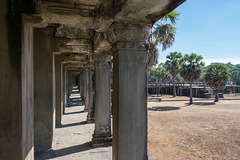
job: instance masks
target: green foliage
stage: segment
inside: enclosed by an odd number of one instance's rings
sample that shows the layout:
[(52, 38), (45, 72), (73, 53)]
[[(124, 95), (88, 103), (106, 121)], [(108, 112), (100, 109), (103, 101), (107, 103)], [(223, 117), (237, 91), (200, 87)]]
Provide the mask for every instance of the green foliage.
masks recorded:
[(179, 15), (180, 14), (175, 11), (172, 11), (162, 18), (154, 25), (154, 29), (152, 33), (152, 37), (151, 37), (154, 44), (158, 45), (162, 45), (162, 50), (166, 50), (168, 48), (172, 45), (175, 39), (176, 28), (173, 26), (175, 25), (177, 20), (178, 20)]
[(153, 36), (155, 39), (155, 43), (159, 45), (162, 45), (162, 51), (163, 51), (170, 47), (173, 43), (175, 39), (175, 32), (176, 34), (175, 30), (177, 29), (170, 24), (156, 24), (156, 28), (154, 32), (153, 31)]
[(164, 21), (168, 22), (166, 21), (171, 21), (171, 23), (175, 25), (177, 20), (178, 20), (178, 18), (180, 14), (175, 11), (173, 11), (169, 13), (160, 20)]
[(158, 54), (156, 47), (158, 45), (162, 45), (162, 50), (165, 50), (170, 47), (173, 43), (175, 39), (176, 28), (174, 27), (172, 27), (176, 24), (177, 18), (178, 20), (179, 15), (176, 11), (172, 11), (158, 21), (153, 27), (152, 33), (151, 34), (148, 40), (150, 47), (148, 54), (148, 71), (149, 71), (151, 67), (157, 64), (157, 60)]
[(204, 66), (204, 63), (202, 61), (202, 56), (199, 56), (194, 53), (190, 54), (192, 55), (187, 55), (187, 54), (183, 57), (182, 62), (182, 67), (180, 73), (184, 80), (188, 82), (194, 82), (198, 80), (200, 78), (202, 70)]
[(176, 78), (176, 82), (185, 83), (186, 82), (180, 75), (179, 73)]
[(240, 64), (234, 65), (229, 62), (226, 64), (229, 69), (230, 75), (230, 81), (232, 81), (236, 84), (240, 85)]
[(157, 70), (157, 75), (160, 82), (165, 82), (166, 83), (170, 81), (172, 77), (169, 73), (170, 72), (167, 72), (166, 68), (162, 67), (158, 67)]
[(225, 87), (226, 82), (230, 79), (230, 74), (229, 69), (226, 64), (220, 63), (213, 63), (207, 67), (206, 72), (204, 77), (205, 81), (210, 88), (221, 90), (219, 89), (224, 89)]
[(169, 82), (172, 77), (171, 76), (166, 70), (164, 67), (153, 67), (150, 71), (148, 77), (148, 81), (153, 82), (167, 82), (165, 83)]
[(175, 77), (179, 74), (181, 67), (181, 62), (183, 61), (179, 60), (182, 58), (182, 54), (180, 53), (175, 52), (171, 52), (166, 58), (167, 58), (167, 60), (165, 64), (166, 70), (174, 77)]
[(230, 76), (232, 81), (236, 84), (238, 83), (239, 80), (240, 82), (240, 70), (236, 70), (238, 71), (232, 71)]

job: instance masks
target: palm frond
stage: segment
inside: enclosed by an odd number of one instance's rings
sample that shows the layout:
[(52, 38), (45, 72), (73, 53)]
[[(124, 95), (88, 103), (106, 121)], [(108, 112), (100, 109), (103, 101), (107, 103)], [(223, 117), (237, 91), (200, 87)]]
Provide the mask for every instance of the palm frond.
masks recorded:
[(180, 14), (178, 13), (174, 10), (175, 11), (173, 11), (169, 13), (165, 16), (162, 18), (160, 19), (167, 22), (168, 20), (172, 22), (171, 23), (175, 25), (177, 20), (178, 20), (178, 18)]

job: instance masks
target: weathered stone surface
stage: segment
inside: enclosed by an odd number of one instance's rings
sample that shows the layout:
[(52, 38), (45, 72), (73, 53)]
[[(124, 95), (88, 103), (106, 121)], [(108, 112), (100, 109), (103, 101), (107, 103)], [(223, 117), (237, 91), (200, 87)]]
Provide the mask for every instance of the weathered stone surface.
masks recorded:
[(96, 54), (103, 53), (105, 52), (106, 54), (106, 51), (110, 50), (111, 46), (111, 45), (107, 39), (107, 34), (105, 33), (100, 33), (96, 32), (94, 38), (93, 37), (94, 53)]
[(61, 126), (62, 117), (63, 113), (63, 106), (61, 104), (62, 100), (61, 99), (61, 87), (63, 79), (61, 78), (62, 74), (61, 68), (62, 66), (61, 67), (63, 60), (64, 62), (65, 55), (55, 55), (55, 91), (56, 95), (55, 99), (56, 98), (55, 102), (56, 106), (55, 109), (56, 107), (56, 126)]
[[(18, 20), (19, 16), (19, 12), (14, 16), (9, 7), (9, 0), (1, 0), (0, 21), (1, 26), (0, 33), (0, 78), (0, 129), (0, 159), (14, 159), (19, 160), (23, 157), (25, 157), (28, 153), (32, 154), (33, 152), (31, 151), (32, 147), (31, 142), (22, 141), (22, 131), (27, 129), (22, 124), (24, 121), (24, 117), (28, 118), (27, 114), (21, 111), (26, 106), (22, 106), (21, 75), (21, 31), (20, 24)], [(14, 154), (10, 151), (14, 148)], [(26, 136), (28, 138), (32, 138), (27, 135)], [(14, 8), (19, 10), (19, 7)], [(10, 18), (5, 18), (8, 16)], [(29, 117), (30, 118), (34, 117)]]
[(55, 36), (61, 38), (77, 39), (82, 38), (87, 39), (91, 39), (93, 37), (94, 33), (94, 31), (88, 28), (89, 29), (85, 29), (74, 27), (70, 27), (66, 25), (63, 25), (59, 27), (58, 26)]
[(89, 80), (88, 86), (89, 84), (88, 91), (89, 96), (88, 99), (89, 97), (88, 102), (88, 109), (87, 122), (89, 123), (94, 122), (95, 117), (94, 106), (94, 93), (95, 95), (94, 88), (94, 69), (93, 65), (89, 65), (91, 66), (88, 71), (89, 72), (88, 76), (89, 76), (88, 82)]
[(53, 52), (58, 50), (58, 45), (57, 40), (52, 37), (54, 29), (35, 29), (34, 32), (34, 91), (34, 146), (35, 152), (43, 151), (51, 148), (52, 144), (55, 126), (55, 86), (53, 80)]
[(90, 69), (85, 69), (84, 72), (84, 102), (85, 106), (84, 111), (88, 111), (89, 99), (89, 71), (88, 70)]
[(92, 140), (92, 146), (98, 146), (111, 145), (112, 140), (111, 131), (111, 89), (110, 82), (111, 70), (110, 65), (108, 61), (98, 61), (94, 63), (95, 73), (95, 122), (95, 128)]
[[(124, 159), (139, 160), (147, 160), (147, 74), (147, 51), (146, 38), (149, 32), (145, 26), (133, 25), (129, 25), (130, 29), (127, 26), (125, 30), (121, 24), (113, 28), (115, 34), (111, 34), (118, 40), (110, 40), (114, 43), (113, 58), (113, 65), (114, 63), (113, 72), (113, 140), (113, 159), (118, 160)], [(134, 27), (136, 27), (135, 30), (141, 30), (144, 32), (142, 34), (130, 36), (131, 38), (126, 37), (128, 36), (122, 36), (126, 33), (132, 34), (132, 31), (134, 34)], [(132, 44), (137, 44), (141, 43), (142, 45), (139, 47), (126, 47)], [(122, 46), (123, 43), (128, 45)]]

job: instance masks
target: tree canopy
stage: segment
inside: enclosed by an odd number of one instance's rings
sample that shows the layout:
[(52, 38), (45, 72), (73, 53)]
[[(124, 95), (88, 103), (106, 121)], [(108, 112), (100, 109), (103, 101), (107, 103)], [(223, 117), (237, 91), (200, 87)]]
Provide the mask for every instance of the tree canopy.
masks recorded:
[(172, 77), (169, 72), (168, 73), (164, 67), (153, 67), (150, 71), (148, 77), (149, 81), (152, 82), (164, 82), (166, 83), (170, 81)]
[(219, 101), (218, 100), (218, 90), (224, 89), (227, 81), (230, 79), (230, 74), (229, 69), (226, 64), (220, 63), (213, 63), (207, 67), (206, 72), (204, 77), (205, 81), (209, 87), (215, 89), (215, 102)]
[(202, 56), (199, 56), (194, 53), (193, 53), (189, 55), (186, 54), (183, 58), (182, 61), (182, 67), (180, 73), (180, 74), (184, 79), (185, 81), (190, 82), (190, 100), (189, 104), (191, 104), (193, 103), (192, 98), (192, 82), (194, 82), (198, 79), (199, 79), (201, 75), (202, 69), (204, 67), (204, 63), (202, 61)]
[(184, 79), (186, 81), (192, 83), (190, 82), (194, 82), (200, 78), (202, 70), (204, 66), (204, 63), (202, 61), (202, 56), (199, 56), (194, 53), (193, 53), (189, 55), (186, 54), (183, 58), (182, 61), (182, 67), (180, 73), (180, 74)]
[(220, 63), (213, 63), (207, 67), (206, 72), (204, 77), (205, 81), (209, 87), (213, 88), (214, 89), (218, 89), (220, 90), (225, 88), (226, 81), (227, 82), (230, 78), (230, 73), (228, 68), (226, 64)]

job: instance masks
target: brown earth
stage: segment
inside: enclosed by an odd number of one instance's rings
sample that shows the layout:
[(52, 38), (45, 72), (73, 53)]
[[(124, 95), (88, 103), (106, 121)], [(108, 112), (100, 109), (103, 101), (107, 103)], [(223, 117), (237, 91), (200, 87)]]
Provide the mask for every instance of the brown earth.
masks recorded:
[[(188, 105), (187, 101), (156, 102), (148, 102), (148, 150), (156, 160), (197, 160), (202, 159), (211, 160), (209, 159), (218, 160), (240, 160), (240, 100), (223, 100), (216, 103), (212, 101), (202, 101), (196, 102), (192, 105)], [(238, 96), (234, 97), (233, 98), (239, 98)]]

